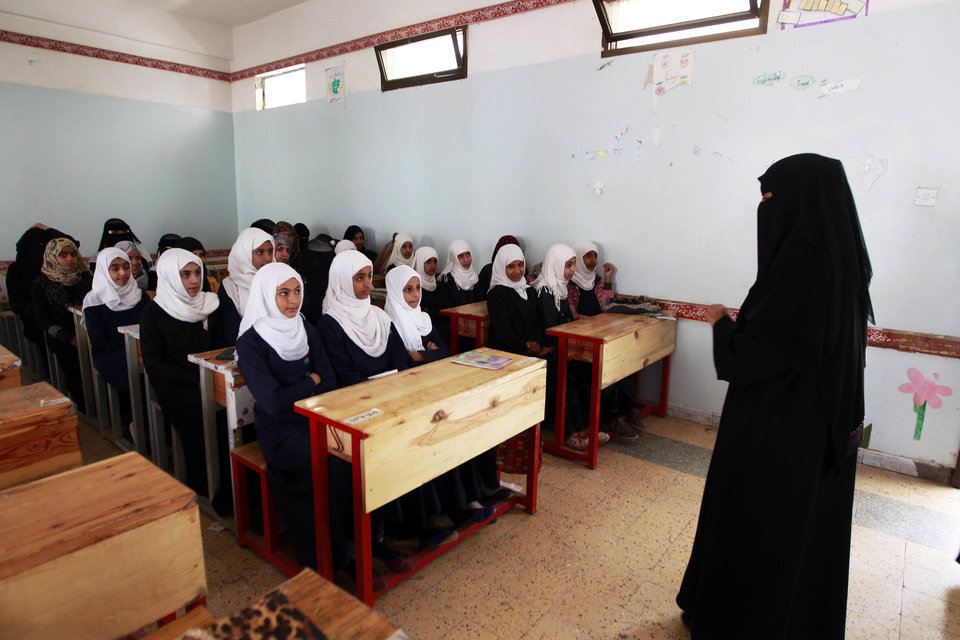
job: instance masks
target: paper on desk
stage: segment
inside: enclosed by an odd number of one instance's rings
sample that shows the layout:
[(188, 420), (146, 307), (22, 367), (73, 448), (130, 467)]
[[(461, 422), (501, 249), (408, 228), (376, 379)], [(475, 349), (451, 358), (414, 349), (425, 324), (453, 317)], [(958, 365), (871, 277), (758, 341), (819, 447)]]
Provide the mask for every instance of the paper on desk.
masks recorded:
[(394, 369), (387, 371), (368, 377), (368, 380), (372, 380), (381, 378), (389, 376), (398, 373), (398, 369)]

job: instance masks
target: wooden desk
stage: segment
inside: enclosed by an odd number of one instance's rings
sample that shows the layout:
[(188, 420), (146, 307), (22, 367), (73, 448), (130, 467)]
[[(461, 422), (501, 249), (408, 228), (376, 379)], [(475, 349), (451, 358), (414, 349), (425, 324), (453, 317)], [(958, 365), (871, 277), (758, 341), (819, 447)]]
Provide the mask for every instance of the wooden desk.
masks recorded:
[(70, 310), (73, 315), (75, 332), (83, 393), (84, 397), (85, 414), (89, 417), (96, 415), (96, 404), (94, 395), (92, 351), (90, 346), (89, 339), (83, 320), (82, 310), (81, 306), (71, 306)]
[[(259, 601), (267, 600), (273, 594), (280, 593), (330, 640), (402, 640), (411, 638), (402, 630), (396, 628), (372, 609), (349, 595), (310, 569), (304, 570), (261, 597)], [(213, 619), (205, 609), (197, 609), (148, 636), (146, 640), (176, 640), (186, 631), (241, 617), (242, 610), (238, 609), (219, 621)]]
[[(604, 313), (549, 328), (546, 333), (558, 337), (557, 399), (554, 442), (544, 442), (547, 451), (585, 462), (591, 469), (596, 468), (599, 434), (600, 394), (601, 390), (659, 360), (664, 359), (659, 404), (655, 407), (643, 407), (642, 416), (656, 411), (659, 416), (665, 416), (669, 383), (670, 354), (674, 351), (676, 336), (676, 320), (628, 314)], [(568, 359), (592, 363), (590, 408), (589, 413), (589, 444), (586, 452), (578, 452), (564, 447), (565, 397)]]
[(0, 344), (13, 351), (18, 351), (19, 347), (17, 334), (16, 317), (13, 311), (7, 309), (0, 311)]
[[(539, 427), (544, 415), (546, 372), (545, 361), (483, 348), (481, 352), (512, 357), (514, 361), (497, 371), (456, 364), (449, 358), (296, 402), (294, 410), (310, 418), (317, 540), (318, 566), (325, 577), (332, 579), (326, 451), (352, 463), (354, 518), (358, 597), (369, 605), (373, 603), (370, 512), (524, 431), (531, 429), (526, 494), (512, 498), (498, 508), (493, 518), (520, 502), (530, 514), (536, 511)], [(425, 565), (454, 543), (420, 553), (413, 560), (415, 569)], [(459, 542), (485, 523), (460, 530)], [(388, 588), (403, 579), (393, 575), (388, 581)]]
[(0, 616), (0, 638), (115, 638), (129, 634), (206, 595), (205, 573), (199, 514), (194, 493), (133, 452), (0, 492)]
[(77, 427), (78, 420), (74, 403), (46, 382), (0, 391), (0, 487), (7, 487), (30, 481), (80, 465), (81, 459)]
[(489, 318), (486, 301), (485, 301), (440, 310), (440, 314), (450, 317), (450, 348), (451, 354), (455, 355), (459, 353), (459, 336), (471, 337), (475, 339), (476, 348), (486, 346), (489, 330)]
[(225, 347), (206, 352), (188, 355), (188, 360), (200, 366), (201, 388), (201, 398), (203, 410), (203, 423), (209, 496), (211, 500), (219, 487), (219, 461), (218, 454), (219, 440), (216, 425), (216, 405), (224, 406), (227, 411), (228, 448), (232, 449), (242, 443), (237, 435), (237, 429), (246, 424), (252, 424), (254, 420), (253, 406), (254, 400), (239, 371), (235, 359), (227, 361), (214, 358), (230, 347)]
[(21, 386), (22, 382), (21, 375), (21, 359), (16, 355), (4, 347), (0, 345), (0, 390), (12, 388)]

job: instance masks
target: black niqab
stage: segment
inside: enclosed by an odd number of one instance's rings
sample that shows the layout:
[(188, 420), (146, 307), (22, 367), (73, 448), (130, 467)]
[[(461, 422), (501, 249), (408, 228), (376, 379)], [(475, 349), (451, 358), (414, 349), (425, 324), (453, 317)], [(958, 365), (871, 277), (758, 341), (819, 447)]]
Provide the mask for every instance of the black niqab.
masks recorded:
[(104, 223), (101, 237), (98, 249), (98, 252), (108, 247), (114, 247), (119, 241), (128, 240), (140, 244), (139, 238), (133, 233), (128, 224), (121, 219), (117, 218), (110, 218)]

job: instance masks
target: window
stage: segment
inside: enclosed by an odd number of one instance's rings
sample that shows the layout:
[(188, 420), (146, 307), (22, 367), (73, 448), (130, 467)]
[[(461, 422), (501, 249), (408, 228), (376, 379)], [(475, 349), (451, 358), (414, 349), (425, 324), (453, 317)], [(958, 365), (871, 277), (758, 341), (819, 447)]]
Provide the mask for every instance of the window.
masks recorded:
[(305, 103), (305, 65), (301, 64), (265, 74), (255, 76), (256, 98), (256, 109), (261, 110), (301, 103)]
[(375, 46), (381, 76), (382, 91), (467, 78), (466, 25), (454, 28)]
[(769, 0), (593, 0), (603, 31), (603, 57), (673, 46), (687, 45), (710, 41), (766, 33)]

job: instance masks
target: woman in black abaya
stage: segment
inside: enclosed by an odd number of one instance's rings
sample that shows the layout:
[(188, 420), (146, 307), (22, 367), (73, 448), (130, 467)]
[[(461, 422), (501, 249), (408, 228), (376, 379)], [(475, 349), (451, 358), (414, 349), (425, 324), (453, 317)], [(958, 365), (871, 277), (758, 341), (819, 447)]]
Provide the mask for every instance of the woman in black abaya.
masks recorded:
[(714, 359), (718, 377), (730, 382), (704, 492), (695, 542), (677, 600), (694, 640), (714, 638), (801, 639), (827, 640), (844, 637), (850, 536), (857, 447), (861, 439), (864, 410), (863, 378), (867, 320), (873, 321), (868, 288), (872, 272), (853, 199), (840, 161), (805, 153), (778, 161), (760, 178), (763, 197), (758, 209), (758, 273), (735, 323), (721, 304), (708, 307), (706, 316), (713, 326)]

